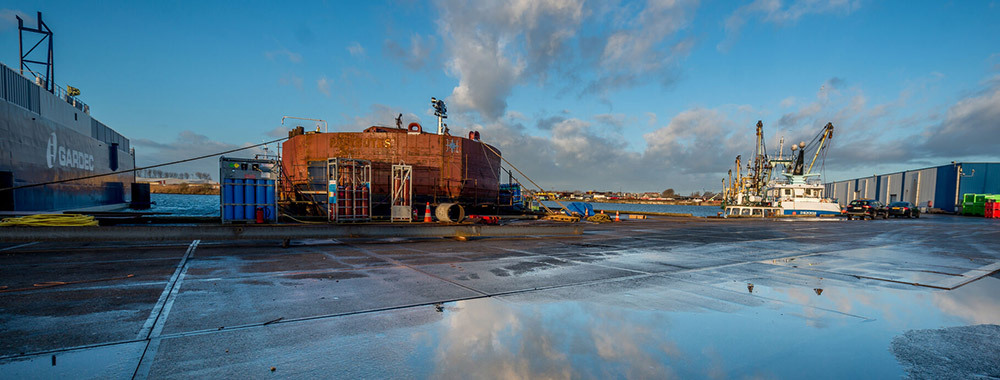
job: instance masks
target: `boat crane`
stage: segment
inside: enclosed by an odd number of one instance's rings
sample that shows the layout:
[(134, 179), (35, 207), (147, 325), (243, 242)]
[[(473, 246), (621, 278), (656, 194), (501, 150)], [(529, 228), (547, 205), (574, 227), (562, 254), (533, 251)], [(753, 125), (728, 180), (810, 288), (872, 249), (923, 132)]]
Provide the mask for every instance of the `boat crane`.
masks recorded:
[[(777, 157), (769, 157), (764, 141), (762, 121), (758, 121), (756, 128), (756, 140), (754, 156), (746, 164), (746, 175), (742, 174), (744, 167), (741, 155), (736, 157), (735, 170), (729, 170), (728, 186), (724, 186), (724, 205), (728, 216), (733, 212), (738, 214), (746, 211), (761, 216), (770, 214), (803, 215), (818, 215), (839, 213), (839, 207), (822, 197), (823, 185), (808, 180), (820, 174), (811, 172), (820, 155), (826, 152), (833, 135), (833, 124), (828, 122), (808, 144), (804, 141), (791, 145), (791, 155), (787, 159), (784, 155), (784, 138), (781, 139)], [(771, 178), (780, 164), (782, 170), (777, 170), (783, 178)], [(806, 166), (806, 159), (809, 155), (813, 157)], [(737, 206), (741, 209), (730, 209)]]

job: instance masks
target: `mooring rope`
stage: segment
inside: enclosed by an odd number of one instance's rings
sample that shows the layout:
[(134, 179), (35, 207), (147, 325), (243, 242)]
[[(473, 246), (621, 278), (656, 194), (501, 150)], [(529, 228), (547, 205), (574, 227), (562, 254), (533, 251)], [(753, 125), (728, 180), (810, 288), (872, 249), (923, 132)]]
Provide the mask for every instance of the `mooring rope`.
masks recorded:
[[(530, 182), (542, 192), (546, 192), (545, 190), (526, 175), (510, 162), (503, 157), (491, 147), (487, 144), (483, 143), (482, 145), (487, 148), (495, 154), (502, 160), (508, 164), (512, 168), (520, 174), (526, 179)], [(540, 202), (538, 203), (550, 214), (554, 212), (542, 203)], [(553, 200), (558, 204), (564, 209), (568, 210), (568, 208), (557, 200)]]

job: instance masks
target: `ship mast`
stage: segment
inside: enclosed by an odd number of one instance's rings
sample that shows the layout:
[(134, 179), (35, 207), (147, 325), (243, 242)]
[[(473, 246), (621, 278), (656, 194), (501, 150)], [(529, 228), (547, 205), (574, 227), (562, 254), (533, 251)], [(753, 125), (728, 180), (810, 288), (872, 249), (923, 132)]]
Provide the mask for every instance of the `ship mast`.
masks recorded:
[[(20, 74), (23, 75), (26, 70), (39, 81), (44, 81), (38, 84), (51, 93), (55, 92), (54, 81), (54, 65), (53, 42), (53, 34), (51, 30), (42, 20), (42, 15), (40, 11), (37, 14), (37, 28), (25, 27), (23, 19), (19, 16), (15, 15), (18, 22), (20, 61)], [(38, 34), (42, 37), (30, 47), (26, 53), (24, 50), (24, 32)], [(32, 59), (30, 58), (32, 54), (43, 42), (47, 42), (47, 53), (43, 61)], [(44, 67), (44, 72), (37, 72), (32, 69), (33, 65)]]
[(447, 118), (447, 109), (445, 104), (443, 100), (439, 100), (432, 96), (431, 101), (431, 105), (434, 110), (434, 114), (437, 118), (437, 134), (440, 135), (444, 134), (446, 131), (446, 124), (443, 123), (443, 119)]

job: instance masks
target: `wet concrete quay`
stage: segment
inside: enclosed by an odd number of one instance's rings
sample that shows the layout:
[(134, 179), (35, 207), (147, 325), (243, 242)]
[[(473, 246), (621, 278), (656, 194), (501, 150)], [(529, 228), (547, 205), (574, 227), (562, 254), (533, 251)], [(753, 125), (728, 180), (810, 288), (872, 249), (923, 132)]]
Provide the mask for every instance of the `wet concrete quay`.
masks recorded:
[(858, 221), (814, 220), (713, 220), (698, 218), (655, 218), (586, 226), (583, 236), (474, 238), (467, 241), (410, 238), (293, 240), (287, 249), (277, 241), (98, 242), (80, 243), (0, 243), (0, 378), (220, 378), (224, 377), (395, 378), (814, 378), (997, 377), (1000, 342), (1000, 222), (977, 218), (929, 215), (913, 220)]

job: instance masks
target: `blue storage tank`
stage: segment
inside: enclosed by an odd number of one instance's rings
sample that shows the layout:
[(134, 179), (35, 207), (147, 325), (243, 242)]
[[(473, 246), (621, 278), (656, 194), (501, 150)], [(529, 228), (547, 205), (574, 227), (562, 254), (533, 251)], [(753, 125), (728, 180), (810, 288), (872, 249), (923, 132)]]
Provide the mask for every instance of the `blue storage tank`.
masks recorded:
[(222, 187), (220, 194), (221, 219), (223, 223), (255, 223), (258, 208), (262, 210), (265, 222), (277, 222), (276, 193), (276, 183), (279, 167), (277, 161), (271, 160), (220, 157), (220, 180)]
[(224, 179), (221, 191), (222, 197), (222, 212), (223, 220), (234, 220), (234, 206), (232, 205), (234, 202), (234, 181), (231, 179)]
[(244, 201), (243, 180), (237, 179), (233, 181), (234, 193), (233, 204), (234, 210), (234, 214), (233, 221), (241, 221), (246, 220), (243, 206), (245, 202)]
[(246, 179), (243, 186), (244, 194), (244, 215), (246, 219), (251, 220), (255, 219), (255, 204), (257, 203), (255, 199), (255, 179)]

